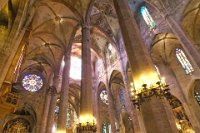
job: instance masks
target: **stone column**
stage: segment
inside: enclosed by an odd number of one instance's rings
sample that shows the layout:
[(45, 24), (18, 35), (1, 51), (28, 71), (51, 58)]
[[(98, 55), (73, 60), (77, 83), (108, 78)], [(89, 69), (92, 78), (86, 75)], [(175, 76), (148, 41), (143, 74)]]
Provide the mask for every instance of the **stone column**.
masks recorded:
[(142, 127), (139, 123), (139, 119), (138, 118), (139, 116), (137, 114), (137, 109), (133, 107), (131, 102), (130, 95), (130, 81), (129, 81), (127, 76), (124, 72), (123, 74), (124, 81), (125, 91), (124, 89), (125, 95), (125, 105), (130, 117), (132, 120), (132, 127), (135, 133), (140, 133), (142, 131)]
[(86, 115), (86, 114), (94, 116), (93, 115), (92, 102), (91, 97), (92, 99), (92, 75), (91, 58), (90, 41), (90, 28), (88, 23), (84, 23), (82, 29), (82, 72), (81, 89), (81, 94), (80, 115)]
[(55, 115), (55, 110), (57, 98), (57, 92), (56, 88), (58, 85), (59, 76), (58, 75), (54, 75), (53, 82), (53, 86), (51, 86), (49, 91), (51, 96), (50, 104), (49, 109), (48, 118), (47, 122), (46, 133), (52, 133), (52, 129), (54, 121)]
[[(123, 37), (125, 47), (129, 61), (131, 70), (132, 70), (134, 84), (136, 91), (140, 91), (142, 84), (151, 82), (155, 84), (159, 79), (156, 72), (150, 57), (145, 46), (143, 41), (141, 37), (139, 29), (135, 19), (133, 17), (130, 10), (128, 5), (128, 1), (124, 0), (113, 0), (116, 11), (119, 19), (119, 23)], [(164, 127), (168, 130), (161, 132), (164, 133), (170, 133), (167, 131), (171, 131), (174, 133), (178, 132), (175, 128), (174, 130), (175, 124), (170, 126), (168, 117), (165, 117), (169, 111), (170, 113), (170, 109), (167, 109), (162, 105), (166, 102), (161, 100), (155, 99), (154, 96), (150, 102), (146, 102), (142, 103), (141, 110), (142, 110), (142, 114), (147, 133), (157, 133), (160, 129), (160, 128)], [(161, 120), (163, 122), (158, 122)], [(153, 126), (151, 127), (151, 129), (149, 125)], [(145, 80), (142, 79), (145, 78)]]
[(58, 115), (57, 130), (59, 132), (65, 132), (66, 130), (66, 125), (67, 111), (68, 105), (69, 91), (70, 87), (69, 89), (69, 82), (70, 78), (69, 76), (70, 72), (71, 56), (71, 50), (72, 44), (68, 44), (70, 45), (68, 48), (64, 58), (65, 64), (63, 74), (62, 85), (60, 95), (59, 111)]
[[(143, 116), (144, 124), (145, 122), (146, 132), (149, 133), (178, 133), (175, 122), (175, 117), (174, 119), (173, 113), (169, 104), (167, 100), (163, 99), (159, 99), (161, 98), (154, 96), (147, 102), (143, 102), (141, 106), (141, 111)], [(169, 118), (170, 117), (172, 118)]]
[(45, 133), (46, 132), (46, 128), (48, 115), (49, 106), (50, 106), (51, 92), (50, 91), (52, 90), (48, 89), (50, 90), (47, 90), (45, 98), (45, 102), (44, 106), (43, 113), (41, 121), (40, 133)]
[[(96, 81), (98, 80), (96, 78), (94, 83), (95, 87), (94, 85), (95, 90), (94, 88), (93, 93), (94, 94), (93, 97), (93, 102), (94, 100), (93, 104), (94, 116), (95, 114), (97, 124), (96, 125), (97, 129), (97, 133), (101, 133), (101, 129), (102, 121), (101, 123), (100, 118), (99, 114), (100, 116), (99, 112), (100, 114), (99, 109), (99, 99), (98, 101), (99, 97), (99, 93), (97, 92), (99, 92), (98, 87), (98, 85)], [(97, 77), (96, 75), (95, 77)]]
[(115, 123), (117, 122), (116, 119), (116, 114), (115, 109), (116, 111), (113, 100), (113, 96), (110, 89), (108, 84), (106, 85), (106, 89), (108, 96), (108, 100), (109, 106), (108, 104), (109, 118), (111, 126), (111, 131), (114, 133), (118, 132), (116, 131), (116, 127)]
[[(92, 104), (93, 106), (92, 99), (92, 73), (91, 58), (90, 41), (90, 23), (88, 22), (84, 22), (84, 23), (82, 26), (82, 70), (81, 89), (80, 106), (80, 122), (87, 122), (91, 123), (93, 118), (93, 109)], [(92, 131), (84, 131), (80, 133), (92, 133)]]

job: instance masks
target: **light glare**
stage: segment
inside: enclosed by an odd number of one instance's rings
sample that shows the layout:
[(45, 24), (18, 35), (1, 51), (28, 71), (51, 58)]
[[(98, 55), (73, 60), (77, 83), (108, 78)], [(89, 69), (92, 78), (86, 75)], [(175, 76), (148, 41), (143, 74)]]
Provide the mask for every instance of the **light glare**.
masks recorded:
[(70, 76), (72, 79), (79, 80), (81, 79), (81, 65), (82, 67), (81, 59), (80, 59), (77, 57), (72, 56), (71, 59), (70, 74)]

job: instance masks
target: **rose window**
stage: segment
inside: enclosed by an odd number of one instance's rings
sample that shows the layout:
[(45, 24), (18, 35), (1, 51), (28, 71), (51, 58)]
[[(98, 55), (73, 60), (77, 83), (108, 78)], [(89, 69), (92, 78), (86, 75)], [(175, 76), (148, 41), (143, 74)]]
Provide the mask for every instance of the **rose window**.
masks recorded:
[(39, 76), (35, 74), (27, 74), (29, 75), (25, 75), (22, 81), (22, 85), (24, 88), (25, 89), (32, 92), (35, 92), (39, 90), (43, 87), (43, 79)]

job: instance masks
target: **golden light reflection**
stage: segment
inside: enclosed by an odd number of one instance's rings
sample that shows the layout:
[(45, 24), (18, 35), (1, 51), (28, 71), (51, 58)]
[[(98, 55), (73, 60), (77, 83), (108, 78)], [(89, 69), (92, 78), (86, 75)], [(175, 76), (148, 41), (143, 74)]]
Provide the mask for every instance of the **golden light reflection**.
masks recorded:
[(156, 72), (153, 72), (149, 73), (141, 74), (140, 76), (136, 77), (134, 77), (134, 83), (132, 82), (130, 83), (131, 87), (130, 85), (131, 89), (130, 87), (131, 91), (131, 95), (134, 95), (140, 93), (143, 87), (142, 87), (145, 83), (147, 86), (147, 88), (152, 89), (150, 88), (158, 87), (158, 84), (155, 84), (159, 81), (163, 84), (161, 85), (166, 85), (165, 79), (164, 77), (160, 78), (159, 77), (157, 73)]
[(176, 126), (178, 130), (181, 130), (181, 125), (177, 122), (176, 121)]
[(134, 84), (136, 92), (136, 93), (140, 93), (141, 89), (143, 85), (143, 84), (147, 84), (147, 87), (150, 88), (154, 87), (155, 86), (159, 86), (156, 84), (159, 80), (160, 82), (160, 80), (156, 72), (150, 72), (152, 73), (148, 73), (142, 74), (139, 76), (133, 79), (136, 79), (134, 80)]
[(57, 131), (55, 132), (57, 133), (66, 133), (66, 130), (59, 130)]

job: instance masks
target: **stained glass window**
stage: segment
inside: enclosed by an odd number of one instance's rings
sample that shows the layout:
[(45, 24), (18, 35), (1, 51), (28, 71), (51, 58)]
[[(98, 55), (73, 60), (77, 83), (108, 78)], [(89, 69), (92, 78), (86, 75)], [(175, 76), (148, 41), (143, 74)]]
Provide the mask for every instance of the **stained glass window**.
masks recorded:
[(145, 7), (147, 6), (142, 6), (140, 9), (140, 11), (142, 15), (143, 18), (150, 29), (154, 29), (156, 26), (156, 25), (149, 12), (147, 8)]
[(192, 66), (184, 53), (181, 49), (177, 48), (176, 51), (176, 56), (184, 70), (185, 70), (186, 74), (189, 74), (194, 71), (193, 67)]
[(58, 115), (59, 111), (59, 106), (56, 106), (55, 109), (55, 113), (57, 113)]
[(194, 94), (195, 98), (199, 105), (200, 105), (200, 89), (195, 88), (194, 90)]
[(102, 133), (111, 133), (111, 125), (110, 124), (105, 122), (104, 124), (103, 122), (102, 129)]
[(100, 94), (100, 99), (101, 97), (102, 102), (108, 105), (108, 95), (106, 90), (102, 90)]
[(123, 105), (125, 102), (125, 98), (124, 94), (123, 89), (119, 89), (119, 93), (120, 103)]
[(35, 92), (39, 90), (43, 87), (43, 78), (42, 80), (41, 76), (34, 74), (27, 74), (29, 75), (25, 75), (22, 81), (22, 85), (26, 91), (27, 90), (33, 92)]
[(67, 118), (66, 127), (69, 128), (71, 127), (71, 111), (72, 110), (68, 109), (67, 114)]

